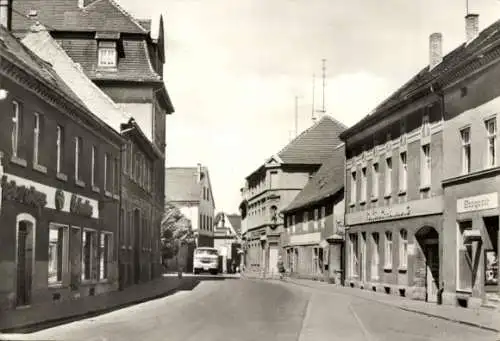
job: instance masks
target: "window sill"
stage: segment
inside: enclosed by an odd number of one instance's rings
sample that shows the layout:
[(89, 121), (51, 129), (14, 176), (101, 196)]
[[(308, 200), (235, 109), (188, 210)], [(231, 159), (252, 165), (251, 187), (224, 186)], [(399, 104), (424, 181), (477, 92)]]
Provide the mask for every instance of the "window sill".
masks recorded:
[(375, 202), (378, 201), (378, 197), (371, 197), (371, 202)]
[(85, 188), (85, 182), (84, 182), (80, 180), (75, 180), (76, 187), (77, 186), (83, 188)]
[(351, 202), (350, 204), (349, 202), (349, 207), (353, 207), (357, 204), (355, 202)]
[(424, 185), (420, 186), (419, 190), (422, 192), (425, 192), (430, 190), (431, 186), (430, 184), (428, 185)]
[(112, 195), (109, 191), (105, 191), (105, 193), (104, 193), (106, 197), (107, 197), (111, 198), (112, 196)]
[(126, 250), (128, 248), (126, 246), (122, 245), (121, 248), (122, 250)]
[(373, 281), (378, 281), (379, 280), (379, 276), (372, 276), (371, 279)]
[(406, 190), (401, 190), (398, 192), (398, 196), (402, 196), (406, 195), (407, 191), (406, 193)]
[(34, 164), (33, 167), (33, 169), (41, 173), (46, 174), (47, 174), (47, 168), (44, 166), (38, 164)]
[(96, 186), (93, 185), (92, 187), (92, 191), (96, 193), (100, 193), (100, 188)]
[(392, 196), (392, 194), (390, 193), (386, 193), (384, 196), (385, 199), (390, 199)]
[(384, 271), (387, 272), (392, 272), (393, 268), (392, 270), (392, 265), (388, 265), (384, 266)]
[(117, 66), (97, 66), (96, 71), (97, 72), (116, 72), (118, 71)]
[(56, 176), (57, 179), (61, 181), (67, 182), (68, 178), (67, 175), (66, 175), (62, 173), (57, 173)]
[(399, 267), (398, 270), (399, 273), (405, 273), (407, 272), (407, 268), (406, 266), (404, 267)]
[(27, 167), (27, 163), (26, 160), (20, 158), (16, 156), (12, 156), (10, 161), (15, 164), (22, 167)]
[(366, 204), (366, 200), (362, 200), (362, 202), (361, 200), (359, 204), (363, 206), (364, 205)]

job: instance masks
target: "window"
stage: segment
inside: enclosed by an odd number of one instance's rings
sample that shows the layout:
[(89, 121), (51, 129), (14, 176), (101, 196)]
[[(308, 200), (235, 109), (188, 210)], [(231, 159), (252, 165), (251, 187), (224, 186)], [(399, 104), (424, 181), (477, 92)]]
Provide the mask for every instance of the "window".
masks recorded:
[(406, 136), (406, 123), (403, 118), (403, 120), (400, 121), (400, 143), (401, 145), (405, 145), (407, 143)]
[(366, 175), (367, 170), (366, 167), (364, 167), (362, 168), (361, 177), (361, 196), (360, 200), (362, 203), (366, 201), (367, 193), (367, 173)]
[(392, 248), (392, 232), (388, 231), (385, 234), (385, 268), (388, 269), (392, 269), (392, 261), (393, 257)]
[(128, 150), (129, 146), (128, 143), (124, 145), (124, 149), (122, 153), (122, 166), (123, 172), (124, 174), (128, 174)]
[(304, 212), (303, 213), (303, 219), (302, 230), (304, 231), (308, 231), (308, 224), (309, 216), (307, 211), (306, 211)]
[(20, 105), (19, 103), (14, 101), (12, 104), (13, 104), (13, 115), (12, 120), (13, 124), (12, 131), (12, 156), (15, 157), (19, 157), (19, 142), (21, 138), (22, 128), (21, 130), (22, 124), (22, 117)]
[(494, 167), (496, 164), (496, 140), (497, 130), (496, 117), (490, 119), (485, 122), (486, 126), (487, 134), (487, 167)]
[(427, 114), (423, 116), (422, 121), (422, 137), (426, 137), (430, 136), (431, 131), (430, 127), (429, 118), (429, 114), (428, 116)]
[(371, 268), (371, 278), (374, 280), (378, 280), (379, 276), (379, 257), (380, 259), (379, 252), (379, 246), (380, 248), (379, 239), (379, 234), (375, 232), (376, 233), (372, 233), (372, 247)]
[(97, 165), (96, 162), (97, 154), (97, 150), (96, 146), (92, 146), (91, 165), (91, 186), (95, 186), (96, 183), (95, 178)]
[(80, 178), (80, 174), (79, 169), (81, 164), (82, 150), (82, 141), (81, 137), (75, 137), (75, 180), (77, 181), (81, 180)]
[(385, 179), (385, 195), (387, 196), (391, 195), (392, 191), (392, 158), (390, 157), (388, 158), (386, 158), (386, 162)]
[(108, 180), (109, 168), (109, 158), (108, 153), (105, 153), (104, 156), (104, 172), (103, 170), (104, 176), (104, 190), (107, 191), (108, 191), (109, 179)]
[(457, 289), (462, 291), (471, 292), (473, 284), (472, 269), (471, 265), (472, 263), (472, 249), (464, 243), (464, 234), (468, 231), (472, 230), (472, 221), (462, 221), (458, 222), (457, 251)]
[(351, 204), (355, 204), (356, 202), (356, 171), (352, 171), (351, 174), (351, 199), (350, 197)]
[(321, 229), (325, 229), (326, 212), (326, 206), (322, 206), (321, 208), (320, 219), (320, 227)]
[(408, 239), (407, 230), (403, 228), (400, 232), (400, 238), (399, 259), (400, 257), (399, 264), (399, 268), (402, 269), (406, 269), (408, 264)]
[(113, 184), (113, 194), (118, 194), (119, 192), (119, 167), (118, 158), (115, 157), (114, 159), (113, 166), (113, 178), (112, 176)]
[(116, 67), (117, 63), (117, 59), (116, 42), (107, 42), (101, 41), (100, 43), (99, 41), (98, 56), (98, 66), (101, 67)]
[(56, 146), (57, 152), (56, 150), (57, 156), (57, 166), (56, 164), (57, 172), (58, 174), (62, 173), (63, 152), (64, 150), (64, 129), (61, 125), (57, 125), (57, 137)]
[(431, 163), (430, 144), (427, 144), (422, 146), (421, 161), (421, 185), (422, 187), (426, 187), (430, 186), (431, 182)]
[(319, 210), (320, 209), (316, 208), (314, 210), (314, 229), (317, 230), (318, 230), (319, 226), (319, 218), (320, 220), (319, 214)]
[(96, 231), (84, 230), (82, 234), (82, 270), (81, 274), (82, 280), (86, 281), (90, 280), (95, 279), (95, 273), (92, 271), (95, 265), (96, 238), (97, 234)]
[(350, 258), (349, 265), (350, 274), (353, 278), (354, 277), (358, 276), (358, 268), (359, 264), (358, 257), (358, 238), (357, 234), (352, 233), (354, 234), (350, 234), (350, 239), (349, 237), (350, 242), (349, 247)]
[(67, 261), (64, 256), (66, 250), (64, 250), (65, 238), (65, 229), (63, 226), (52, 224), (50, 224), (49, 229), (49, 243), (48, 270), (48, 285), (58, 284), (62, 283), (63, 270), (67, 265)]
[(462, 173), (465, 174), (469, 173), (471, 169), (471, 155), (470, 134), (470, 128), (465, 128), (460, 131), (462, 148)]
[(399, 186), (400, 192), (406, 192), (407, 186), (407, 170), (408, 172), (407, 165), (407, 154), (406, 152), (402, 152), (401, 154), (400, 152), (400, 167), (399, 182)]
[(34, 113), (34, 139), (33, 160), (33, 164), (36, 165), (40, 165), (39, 155), (40, 141), (41, 143), (43, 137), (42, 134), (42, 116), (38, 113)]
[(292, 229), (292, 233), (295, 233), (296, 231), (296, 225), (295, 216), (294, 213), (291, 217), (291, 223)]
[(99, 279), (102, 280), (108, 279), (109, 273), (109, 265), (111, 262), (111, 256), (112, 234), (108, 233), (101, 233), (99, 243), (99, 265), (100, 263)]
[(372, 192), (371, 196), (373, 199), (378, 198), (379, 194), (379, 164), (377, 163), (373, 163), (372, 168)]

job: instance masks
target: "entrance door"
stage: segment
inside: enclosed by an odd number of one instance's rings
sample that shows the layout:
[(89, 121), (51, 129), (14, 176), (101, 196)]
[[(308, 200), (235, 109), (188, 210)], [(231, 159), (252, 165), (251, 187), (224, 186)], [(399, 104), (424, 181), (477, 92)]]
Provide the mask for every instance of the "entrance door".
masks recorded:
[(25, 306), (29, 305), (31, 300), (32, 275), (33, 253), (33, 227), (30, 222), (21, 221), (19, 224), (18, 228), (17, 259), (17, 275), (16, 306)]
[(439, 285), (439, 250), (437, 240), (435, 242), (430, 244), (426, 244), (425, 250), (426, 260), (426, 284), (427, 302), (437, 302), (438, 289)]

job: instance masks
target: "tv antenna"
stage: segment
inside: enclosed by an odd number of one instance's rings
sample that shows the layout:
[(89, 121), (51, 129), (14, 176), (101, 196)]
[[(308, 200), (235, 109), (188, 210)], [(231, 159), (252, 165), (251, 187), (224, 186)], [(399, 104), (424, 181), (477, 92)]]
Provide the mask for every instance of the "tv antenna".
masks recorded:
[(325, 104), (325, 98), (326, 78), (326, 59), (322, 59), (322, 108), (319, 110), (314, 111), (314, 102), (315, 82), (315, 77), (313, 74), (313, 121), (316, 121), (316, 117), (314, 116), (314, 112), (320, 114), (320, 117), (326, 113)]

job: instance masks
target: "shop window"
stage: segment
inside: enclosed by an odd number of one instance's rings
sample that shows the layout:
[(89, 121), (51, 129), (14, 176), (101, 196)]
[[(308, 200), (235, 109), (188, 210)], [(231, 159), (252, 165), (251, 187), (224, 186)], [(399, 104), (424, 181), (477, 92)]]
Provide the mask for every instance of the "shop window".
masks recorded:
[(461, 291), (470, 292), (472, 291), (472, 248), (470, 244), (466, 244), (465, 241), (464, 236), (467, 232), (472, 230), (472, 221), (462, 221), (458, 223), (457, 250), (458, 255), (457, 260), (457, 290)]
[(484, 218), (484, 223), (486, 228), (488, 243), (489, 244), (484, 251), (485, 274), (484, 274), (486, 290), (496, 292), (498, 287), (498, 241), (499, 223), (499, 219), (497, 215), (493, 217)]
[(112, 256), (111, 258), (112, 252), (112, 233), (103, 232), (100, 234), (99, 247), (99, 260), (100, 266), (99, 279), (104, 280), (108, 279), (109, 275), (109, 265), (111, 264)]
[(393, 247), (392, 232), (386, 230), (385, 235), (385, 263), (384, 265), (385, 269), (390, 270), (392, 269), (393, 249)]
[(67, 226), (54, 224), (50, 224), (49, 229), (49, 250), (48, 263), (48, 284), (53, 285), (62, 283), (64, 269), (67, 269), (68, 258), (64, 256), (67, 254), (67, 242), (68, 244)]
[(400, 235), (399, 256), (399, 268), (404, 270), (407, 269), (408, 261), (408, 234), (406, 229), (402, 229), (401, 231), (400, 229)]
[(357, 234), (350, 234), (349, 237), (349, 252), (350, 256), (349, 261), (349, 269), (351, 277), (357, 277), (358, 275), (359, 262), (358, 257), (358, 238)]

